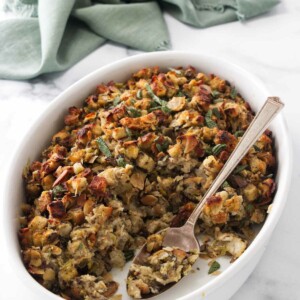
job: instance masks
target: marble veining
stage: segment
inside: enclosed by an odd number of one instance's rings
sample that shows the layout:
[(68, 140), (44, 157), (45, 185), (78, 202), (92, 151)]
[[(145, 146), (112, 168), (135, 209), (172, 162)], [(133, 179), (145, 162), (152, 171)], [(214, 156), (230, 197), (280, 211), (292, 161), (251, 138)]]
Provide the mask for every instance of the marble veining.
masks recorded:
[[(299, 114), (300, 104), (299, 96), (300, 66), (300, 0), (283, 0), (272, 12), (244, 23), (231, 23), (201, 30), (183, 24), (165, 13), (165, 17), (169, 28), (173, 50), (185, 50), (210, 53), (230, 60), (258, 76), (272, 93), (281, 97), (286, 104), (284, 112), (290, 133), (293, 139), (294, 161), (293, 179), (287, 205), (272, 237), (260, 262), (252, 274), (231, 300), (300, 300), (300, 276), (298, 275), (300, 267), (300, 237), (299, 233), (300, 223), (299, 213), (300, 207), (299, 194), (297, 188), (300, 184), (300, 140), (299, 136), (300, 120)], [(90, 72), (104, 65), (125, 57), (134, 55), (141, 52), (111, 43), (107, 43), (65, 72), (48, 74), (26, 81), (8, 81), (0, 80), (0, 133), (1, 139), (0, 146), (0, 191), (9, 159), (13, 150), (30, 125), (56, 96), (73, 83)], [(0, 299), (10, 300), (20, 299), (29, 300), (38, 300), (37, 296), (33, 294), (17, 277), (6, 261), (7, 252), (0, 237)], [(0, 19), (6, 17), (0, 12)]]

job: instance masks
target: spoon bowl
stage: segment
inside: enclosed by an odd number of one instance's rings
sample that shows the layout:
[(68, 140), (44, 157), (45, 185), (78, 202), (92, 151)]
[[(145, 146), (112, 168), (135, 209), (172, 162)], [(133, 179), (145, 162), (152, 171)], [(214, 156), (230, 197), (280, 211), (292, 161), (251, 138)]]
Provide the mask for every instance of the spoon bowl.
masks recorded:
[[(187, 223), (180, 227), (170, 228), (166, 228), (156, 233), (164, 236), (163, 243), (163, 247), (169, 247), (169, 246), (173, 247), (178, 248), (186, 252), (188, 252), (192, 250), (196, 250), (200, 251), (200, 245), (198, 239), (195, 237), (193, 229), (189, 228), (193, 225)], [(144, 244), (132, 261), (132, 263), (136, 264), (141, 265), (145, 264), (147, 259), (150, 255), (146, 248), (146, 244)]]
[[(167, 228), (162, 230), (156, 233), (159, 234), (164, 235), (163, 247), (168, 247), (170, 244), (173, 247), (178, 248), (185, 251), (185, 252), (189, 252), (191, 249), (200, 252), (200, 245), (198, 239), (195, 237), (191, 223), (187, 223), (182, 226), (174, 228)], [(132, 261), (133, 264), (142, 265), (147, 264), (147, 259), (150, 255), (146, 248), (146, 243), (139, 251)], [(160, 289), (160, 294), (169, 289), (174, 285), (180, 281), (167, 284)], [(143, 299), (147, 299), (156, 296), (156, 294), (151, 293), (143, 295)]]

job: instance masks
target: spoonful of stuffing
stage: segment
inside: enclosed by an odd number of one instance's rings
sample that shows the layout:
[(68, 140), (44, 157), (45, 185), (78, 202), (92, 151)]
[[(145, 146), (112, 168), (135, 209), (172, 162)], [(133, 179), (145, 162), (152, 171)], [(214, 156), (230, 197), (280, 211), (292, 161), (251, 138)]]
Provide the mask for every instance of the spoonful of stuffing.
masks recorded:
[(236, 147), (202, 199), (195, 208), (184, 225), (177, 228), (168, 228), (161, 231), (148, 237), (147, 241), (135, 257), (129, 271), (127, 279), (127, 291), (130, 296), (137, 299), (144, 299), (152, 297), (165, 291), (178, 282), (192, 270), (192, 266), (199, 257), (200, 249), (200, 244), (194, 233), (195, 225), (208, 199), (216, 193), (219, 188), (227, 178), (233, 171), (249, 150), (262, 134), (272, 120), (283, 107), (285, 105), (276, 97), (269, 97), (261, 109), (257, 114)]

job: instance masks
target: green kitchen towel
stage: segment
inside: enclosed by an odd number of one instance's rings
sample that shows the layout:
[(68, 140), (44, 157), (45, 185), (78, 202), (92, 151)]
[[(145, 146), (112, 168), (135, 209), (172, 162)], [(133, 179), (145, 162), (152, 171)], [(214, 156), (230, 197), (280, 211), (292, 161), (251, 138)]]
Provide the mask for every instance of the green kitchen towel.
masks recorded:
[(166, 10), (176, 18), (186, 23), (196, 27), (202, 28), (228, 22), (247, 19), (266, 12), (279, 2), (276, 0), (160, 0), (156, 1), (138, 0), (93, 0), (6, 0), (4, 9), (14, 13), (19, 17), (0, 21), (0, 78), (7, 79), (29, 79), (44, 73), (64, 70), (73, 65), (108, 40), (130, 47), (145, 51), (167, 50), (170, 46), (168, 31), (162, 13), (162, 9)]

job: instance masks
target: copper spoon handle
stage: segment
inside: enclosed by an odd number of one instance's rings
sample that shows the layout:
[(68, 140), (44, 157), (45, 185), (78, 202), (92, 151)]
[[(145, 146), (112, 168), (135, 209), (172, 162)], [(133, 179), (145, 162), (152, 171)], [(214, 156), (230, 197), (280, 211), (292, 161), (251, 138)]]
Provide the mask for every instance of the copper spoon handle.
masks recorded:
[(269, 97), (262, 108), (255, 117), (239, 142), (235, 149), (230, 156), (220, 172), (213, 182), (212, 184), (190, 216), (185, 225), (191, 225), (194, 227), (197, 220), (208, 198), (214, 194), (225, 180), (230, 175), (237, 165), (241, 160), (247, 153), (251, 147), (258, 139), (266, 129), (271, 121), (283, 107), (284, 105), (278, 97)]

